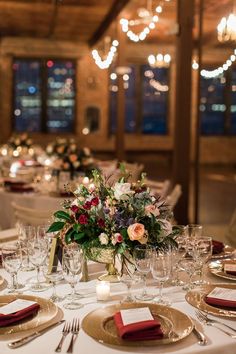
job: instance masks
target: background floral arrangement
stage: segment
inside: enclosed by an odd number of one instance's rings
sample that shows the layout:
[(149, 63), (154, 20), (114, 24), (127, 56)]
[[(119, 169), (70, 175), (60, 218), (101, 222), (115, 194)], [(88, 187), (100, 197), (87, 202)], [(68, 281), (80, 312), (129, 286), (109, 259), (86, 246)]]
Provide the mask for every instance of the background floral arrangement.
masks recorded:
[(91, 153), (90, 149), (86, 148), (79, 150), (78, 146), (73, 138), (68, 139), (62, 138), (57, 138), (54, 142), (49, 144), (46, 148), (47, 155), (53, 157), (53, 166), (55, 170), (62, 171), (69, 171), (73, 177), (74, 172), (82, 172), (86, 174), (86, 175), (90, 175), (94, 167), (94, 159)]
[(94, 178), (93, 183), (87, 186), (80, 185), (74, 193), (75, 197), (72, 203), (68, 202), (64, 204), (64, 210), (56, 211), (54, 214), (55, 220), (49, 228), (48, 232), (57, 232), (63, 244), (69, 244), (75, 242), (81, 245), (89, 257), (91, 248), (112, 248), (116, 254), (123, 259), (129, 259), (135, 246), (139, 244), (148, 244), (156, 246), (161, 246), (169, 244), (176, 244), (174, 240), (171, 223), (167, 220), (167, 208), (163, 201), (156, 197), (150, 194), (149, 190), (143, 182), (143, 178), (137, 183), (129, 183), (126, 177), (123, 177), (112, 186), (108, 186), (104, 178), (96, 169), (93, 173)]
[(11, 155), (15, 157), (19, 157), (20, 156), (29, 154), (30, 156), (34, 156), (33, 140), (29, 137), (27, 133), (23, 133), (21, 134), (15, 134), (10, 137), (7, 143), (1, 147), (1, 151), (2, 155)]

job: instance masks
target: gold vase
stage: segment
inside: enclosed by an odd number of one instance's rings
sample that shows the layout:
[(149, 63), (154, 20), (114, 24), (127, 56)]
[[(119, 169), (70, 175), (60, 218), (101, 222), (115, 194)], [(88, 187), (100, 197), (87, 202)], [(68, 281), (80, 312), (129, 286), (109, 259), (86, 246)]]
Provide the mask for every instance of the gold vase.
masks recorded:
[(113, 282), (119, 282), (119, 274), (116, 268), (115, 267), (115, 250), (109, 247), (105, 248), (93, 247), (86, 251), (86, 253), (88, 258), (93, 261), (100, 263), (107, 265), (106, 266), (107, 273), (102, 275), (98, 277), (99, 280)]

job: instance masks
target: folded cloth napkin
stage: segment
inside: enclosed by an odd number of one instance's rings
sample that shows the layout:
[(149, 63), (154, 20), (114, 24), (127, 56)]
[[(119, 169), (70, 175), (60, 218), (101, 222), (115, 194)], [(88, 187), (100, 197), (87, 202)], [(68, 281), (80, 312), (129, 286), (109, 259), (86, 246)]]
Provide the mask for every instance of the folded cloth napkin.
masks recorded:
[(16, 324), (20, 321), (30, 316), (31, 316), (35, 315), (38, 311), (40, 307), (40, 305), (36, 303), (28, 307), (11, 314), (5, 315), (0, 313), (0, 328), (3, 327)]
[(33, 192), (34, 190), (35, 189), (31, 186), (27, 185), (18, 186), (14, 185), (11, 185), (8, 189), (9, 191), (14, 192)]
[(213, 252), (212, 250), (213, 254), (217, 254), (221, 253), (224, 249), (224, 244), (221, 242), (216, 240), (212, 240)]
[(236, 262), (232, 260), (233, 261), (228, 261), (224, 262), (224, 272), (228, 274), (236, 276)]
[(236, 301), (232, 300), (219, 299), (206, 296), (205, 298), (205, 302), (210, 305), (213, 306), (220, 307), (225, 308), (223, 307), (234, 309), (236, 309)]
[(114, 321), (120, 337), (125, 340), (136, 341), (149, 340), (153, 340), (162, 339), (163, 337), (163, 332), (160, 325), (159, 321), (155, 320), (149, 320), (135, 323), (127, 325), (124, 325), (122, 319), (121, 314), (122, 313), (118, 312), (114, 314)]

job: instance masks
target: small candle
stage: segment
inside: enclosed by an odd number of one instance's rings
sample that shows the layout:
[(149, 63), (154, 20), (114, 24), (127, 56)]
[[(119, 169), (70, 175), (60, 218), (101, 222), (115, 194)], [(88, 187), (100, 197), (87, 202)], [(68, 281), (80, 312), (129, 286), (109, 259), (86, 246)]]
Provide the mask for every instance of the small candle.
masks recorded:
[(100, 301), (105, 301), (109, 299), (110, 295), (110, 283), (106, 281), (99, 281), (96, 286), (96, 290), (97, 300)]

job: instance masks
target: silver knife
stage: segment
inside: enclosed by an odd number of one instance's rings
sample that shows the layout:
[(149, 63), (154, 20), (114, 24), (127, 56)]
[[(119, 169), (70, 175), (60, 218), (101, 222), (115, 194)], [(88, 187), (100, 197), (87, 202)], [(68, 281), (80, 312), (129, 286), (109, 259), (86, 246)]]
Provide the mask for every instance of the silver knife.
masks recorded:
[(18, 340), (8, 343), (8, 347), (12, 349), (18, 348), (18, 347), (23, 345), (40, 336), (44, 333), (56, 326), (66, 321), (64, 320), (59, 320), (61, 321), (52, 324), (46, 328), (43, 329), (36, 332), (31, 335), (26, 336), (21, 338)]

